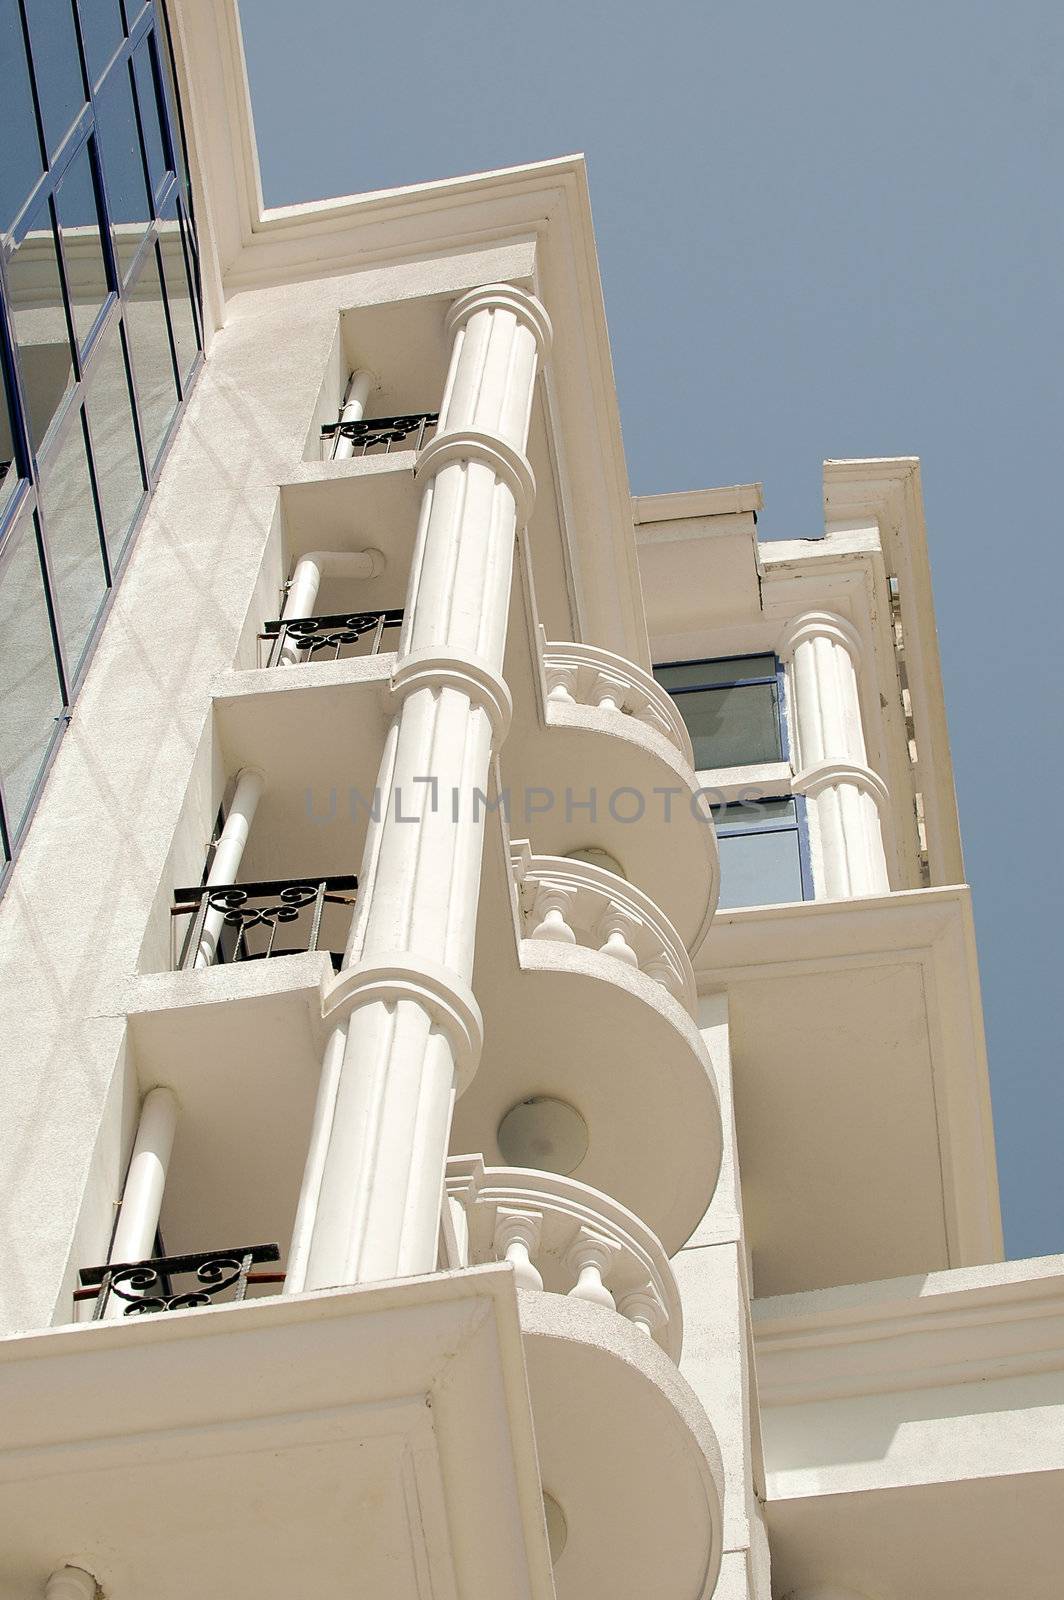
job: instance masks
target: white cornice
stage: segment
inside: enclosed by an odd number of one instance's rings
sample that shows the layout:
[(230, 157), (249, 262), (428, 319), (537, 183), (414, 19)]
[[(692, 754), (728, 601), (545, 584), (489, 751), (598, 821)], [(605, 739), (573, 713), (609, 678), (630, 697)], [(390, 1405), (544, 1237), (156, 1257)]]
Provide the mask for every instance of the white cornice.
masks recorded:
[(632, 497), (633, 513), (637, 524), (647, 524), (691, 518), (759, 512), (763, 505), (763, 491), (760, 483)]
[(759, 1392), (764, 1407), (844, 1399), (859, 1395), (989, 1380), (1064, 1369), (1064, 1256), (1055, 1255), (754, 1301), (752, 1308)]

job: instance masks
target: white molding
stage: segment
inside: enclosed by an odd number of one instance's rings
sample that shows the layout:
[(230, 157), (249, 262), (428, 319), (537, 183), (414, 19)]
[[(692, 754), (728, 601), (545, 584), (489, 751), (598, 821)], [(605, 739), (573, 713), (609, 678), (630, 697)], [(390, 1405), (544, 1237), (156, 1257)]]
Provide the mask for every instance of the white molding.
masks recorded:
[(1057, 1255), (772, 1298), (754, 1302), (752, 1309), (760, 1400), (765, 1407), (845, 1399), (861, 1395), (985, 1381), (1064, 1369), (1064, 1256)]

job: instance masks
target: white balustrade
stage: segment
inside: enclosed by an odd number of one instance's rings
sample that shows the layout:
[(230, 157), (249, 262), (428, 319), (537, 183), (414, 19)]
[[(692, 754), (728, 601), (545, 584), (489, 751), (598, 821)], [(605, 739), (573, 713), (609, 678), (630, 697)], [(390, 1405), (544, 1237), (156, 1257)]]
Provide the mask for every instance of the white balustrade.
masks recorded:
[(542, 662), (548, 706), (581, 705), (631, 717), (667, 738), (689, 764), (693, 766), (693, 753), (689, 735), (672, 699), (651, 676), (633, 663), (608, 651), (590, 645), (548, 641), (541, 626), (540, 633)]
[(506, 1260), (513, 1266), (518, 1287), (560, 1294), (618, 1312), (678, 1361), (682, 1342), (682, 1320), (679, 1293), (668, 1259), (658, 1239), (632, 1212), (591, 1187), (553, 1173), (519, 1168), (486, 1168), (480, 1156), (449, 1158), (446, 1174), (447, 1207), (464, 1215), (464, 1227), (450, 1230), (452, 1241), (461, 1238), (461, 1249), (447, 1251), (446, 1265), (456, 1267)]
[(690, 960), (678, 934), (658, 907), (638, 889), (611, 872), (585, 861), (534, 855), (523, 840), (513, 846), (513, 868), (517, 881), (524, 936), (534, 940), (551, 940), (593, 948), (655, 979), (693, 1014), (696, 1002), (695, 982)]

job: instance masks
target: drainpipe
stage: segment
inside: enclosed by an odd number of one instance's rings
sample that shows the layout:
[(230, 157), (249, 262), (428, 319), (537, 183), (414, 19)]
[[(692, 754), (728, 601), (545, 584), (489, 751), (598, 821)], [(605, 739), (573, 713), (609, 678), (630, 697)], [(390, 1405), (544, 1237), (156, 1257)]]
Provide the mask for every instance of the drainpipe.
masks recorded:
[[(377, 382), (376, 375), (367, 369), (360, 368), (350, 375), (339, 419), (341, 423), (359, 422), (363, 419), (366, 403)], [(354, 455), (354, 442), (338, 432), (334, 436), (332, 459), (347, 459)]]
[[(208, 887), (235, 883), (257, 806), (265, 786), (265, 775), (258, 767), (241, 768), (232, 802), (217, 844), (207, 880)], [(224, 911), (211, 908), (206, 912), (194, 965), (197, 970), (213, 964), (219, 938), (224, 922)]]
[[(356, 579), (374, 578), (382, 574), (387, 563), (381, 550), (370, 548), (356, 552), (314, 551), (301, 556), (295, 566), (282, 613), (284, 622), (313, 616), (322, 577), (327, 573), (341, 578)], [(279, 666), (288, 666), (298, 661), (302, 648), (298, 641), (285, 635), (276, 661)]]
[[(134, 1263), (152, 1257), (161, 1210), (167, 1172), (177, 1123), (178, 1101), (171, 1088), (159, 1085), (148, 1092), (142, 1103), (136, 1139), (126, 1178), (118, 1220), (109, 1256), (111, 1263)], [(120, 1299), (112, 1296), (105, 1311), (107, 1317), (121, 1316), (125, 1307)], [(55, 1595), (66, 1596), (67, 1590), (58, 1588)]]

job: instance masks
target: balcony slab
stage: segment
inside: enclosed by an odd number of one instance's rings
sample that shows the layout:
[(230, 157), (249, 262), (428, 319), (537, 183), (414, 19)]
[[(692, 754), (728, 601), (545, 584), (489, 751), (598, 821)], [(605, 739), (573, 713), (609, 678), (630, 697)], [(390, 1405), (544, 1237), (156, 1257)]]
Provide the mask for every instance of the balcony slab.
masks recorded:
[(491, 1595), (540, 1600), (554, 1597), (520, 1329), (510, 1270), (493, 1266), (464, 1273), (55, 1330), (0, 1342), (0, 1407), (5, 1419), (0, 1461), (0, 1597), (11, 1600), (42, 1592), (49, 1573), (67, 1563), (92, 1572), (108, 1600), (232, 1599), (283, 1600), (306, 1593), (310, 1571), (316, 1593), (387, 1596), (389, 1600), (480, 1600)]

